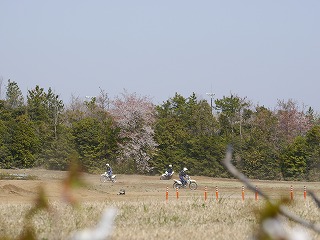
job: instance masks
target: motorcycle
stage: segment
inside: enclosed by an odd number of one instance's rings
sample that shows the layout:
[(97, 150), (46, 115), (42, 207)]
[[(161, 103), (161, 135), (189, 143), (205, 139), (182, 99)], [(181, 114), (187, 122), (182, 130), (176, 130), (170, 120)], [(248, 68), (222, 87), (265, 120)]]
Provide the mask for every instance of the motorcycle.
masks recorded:
[(112, 175), (111, 177), (106, 173), (104, 173), (100, 175), (100, 180), (101, 182), (105, 182), (110, 181), (114, 183), (116, 182), (116, 175)]
[(167, 171), (160, 176), (160, 180), (170, 180), (172, 177), (174, 173), (174, 172), (173, 170), (171, 174), (170, 175)]
[(186, 176), (187, 184), (183, 185), (181, 181), (176, 179), (174, 179), (173, 187), (174, 189), (179, 188), (179, 189), (182, 188), (186, 188), (188, 186), (191, 190), (195, 190), (197, 189), (197, 185), (196, 180), (191, 179), (190, 176), (186, 175), (188, 176)]

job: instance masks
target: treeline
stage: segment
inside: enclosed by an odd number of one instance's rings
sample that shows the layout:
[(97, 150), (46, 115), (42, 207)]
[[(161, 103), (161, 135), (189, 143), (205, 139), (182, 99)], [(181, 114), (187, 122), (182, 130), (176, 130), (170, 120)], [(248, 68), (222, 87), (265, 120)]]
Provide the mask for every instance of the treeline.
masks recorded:
[(66, 170), (72, 160), (79, 161), (85, 172), (102, 172), (107, 162), (112, 165), (116, 173), (145, 173), (154, 174), (164, 171), (170, 163), (177, 173), (184, 165), (190, 170), (190, 174), (218, 177), (230, 177), (229, 173), (223, 168), (220, 160), (224, 158), (227, 145), (232, 144), (234, 151), (234, 163), (238, 169), (251, 178), (262, 179), (319, 181), (320, 177), (320, 123), (319, 118), (312, 108), (302, 109), (293, 100), (279, 101), (274, 110), (253, 104), (248, 100), (233, 94), (214, 100), (213, 107), (206, 100), (200, 99), (194, 94), (186, 98), (177, 93), (171, 98), (156, 107), (149, 98), (126, 92), (111, 100), (105, 91), (101, 90), (99, 96), (85, 99), (73, 97), (69, 105), (65, 106), (62, 100), (49, 88), (47, 92), (39, 86), (29, 90), (25, 99), (16, 82), (8, 80), (5, 98), (0, 100), (0, 168), (20, 168), (43, 167), (49, 169)]

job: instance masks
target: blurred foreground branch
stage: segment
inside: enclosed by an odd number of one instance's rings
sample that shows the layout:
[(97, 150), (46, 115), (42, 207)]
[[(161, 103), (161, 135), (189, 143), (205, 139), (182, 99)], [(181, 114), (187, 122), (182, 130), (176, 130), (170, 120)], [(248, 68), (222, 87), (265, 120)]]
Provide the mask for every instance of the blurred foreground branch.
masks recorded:
[[(296, 215), (291, 212), (286, 208), (280, 204), (281, 205), (278, 205), (272, 201), (271, 200), (265, 193), (260, 190), (257, 190), (255, 187), (249, 180), (245, 175), (240, 172), (233, 166), (231, 162), (232, 158), (232, 147), (228, 146), (225, 159), (223, 160), (223, 164), (232, 175), (238, 179), (249, 189), (254, 192), (257, 191), (259, 195), (261, 195), (267, 202), (271, 206), (278, 209), (278, 213), (283, 216), (303, 226), (313, 230), (318, 233), (320, 233), (320, 226), (317, 224), (312, 223)], [(318, 207), (320, 206), (320, 202), (312, 192), (308, 192), (313, 198), (318, 205)]]

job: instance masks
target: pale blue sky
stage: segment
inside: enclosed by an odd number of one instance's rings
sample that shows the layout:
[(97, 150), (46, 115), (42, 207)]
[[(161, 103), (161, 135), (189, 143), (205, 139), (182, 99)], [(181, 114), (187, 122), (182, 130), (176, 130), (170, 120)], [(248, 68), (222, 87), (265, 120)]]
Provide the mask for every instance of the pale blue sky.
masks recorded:
[(230, 0), (211, 1), (169, 0), (156, 1), (116, 0), (112, 1), (66, 0), (47, 1), (43, 0), (0, 0), (0, 76), (5, 84), (10, 79), (17, 82), (26, 97), (27, 89), (32, 89), (37, 85), (46, 89), (50, 87), (68, 104), (72, 95), (82, 97), (99, 95), (99, 87), (107, 92), (111, 98), (126, 90), (151, 97), (156, 105), (174, 96), (176, 91), (186, 97), (194, 92), (201, 98), (211, 100), (205, 93), (213, 91), (218, 99), (233, 93), (241, 97), (246, 97), (253, 102), (274, 109), (278, 99), (285, 100), (291, 99), (320, 111), (320, 0), (270, 0), (266, 1)]

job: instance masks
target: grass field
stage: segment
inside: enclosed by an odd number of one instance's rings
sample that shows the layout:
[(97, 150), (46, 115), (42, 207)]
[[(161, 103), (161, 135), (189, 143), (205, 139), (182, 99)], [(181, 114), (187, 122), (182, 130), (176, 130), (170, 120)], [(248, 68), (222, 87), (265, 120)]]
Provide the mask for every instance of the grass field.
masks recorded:
[[(255, 201), (255, 195), (245, 189), (245, 199), (242, 201), (242, 184), (236, 180), (211, 178), (207, 177), (193, 177), (197, 182), (199, 186), (197, 190), (181, 189), (177, 200), (176, 190), (172, 188), (172, 180), (161, 181), (158, 176), (126, 175), (118, 175), (117, 183), (100, 183), (99, 175), (85, 174), (84, 178), (88, 184), (87, 186), (73, 191), (80, 204), (75, 208), (62, 201), (62, 194), (63, 188), (61, 183), (67, 173), (58, 171), (39, 170), (26, 170), (22, 173), (35, 176), (34, 180), (0, 180), (0, 236), (6, 236), (12, 239), (17, 239), (25, 224), (25, 214), (33, 206), (39, 186), (43, 187), (50, 203), (50, 211), (42, 211), (36, 214), (32, 220), (38, 239), (67, 239), (73, 231), (95, 226), (99, 220), (104, 209), (114, 207), (118, 209), (113, 232), (110, 239), (237, 239), (250, 239), (258, 225), (259, 213), (266, 203), (261, 199)], [(262, 181), (254, 181), (258, 188), (264, 191), (274, 199), (290, 198), (290, 186), (294, 188), (294, 199), (291, 204), (287, 206), (294, 213), (311, 221), (320, 222), (319, 211), (310, 198), (303, 199), (303, 187), (314, 190), (319, 197), (318, 183)], [(307, 231), (311, 239), (320, 239), (318, 235), (311, 231)], [(117, 195), (120, 189), (126, 189), (126, 195)], [(219, 197), (217, 202), (215, 194), (216, 187), (218, 187)], [(21, 173), (17, 170), (8, 172), (4, 169), (2, 173)], [(204, 190), (207, 186), (207, 201), (204, 200)], [(166, 190), (168, 186), (168, 200), (166, 200)], [(295, 226), (293, 222), (288, 222), (289, 226)]]

